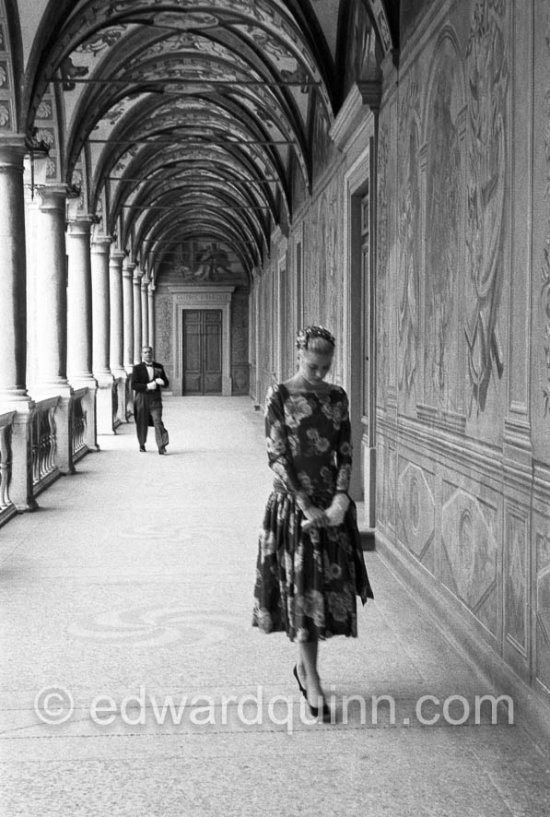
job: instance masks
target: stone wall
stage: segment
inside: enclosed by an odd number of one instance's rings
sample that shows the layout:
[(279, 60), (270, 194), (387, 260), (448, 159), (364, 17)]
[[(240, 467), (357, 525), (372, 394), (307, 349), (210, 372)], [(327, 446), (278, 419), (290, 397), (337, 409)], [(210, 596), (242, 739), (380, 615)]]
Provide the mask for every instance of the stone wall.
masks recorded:
[(498, 0), (425, 4), (423, 15), (415, 18), (414, 39), (402, 43), (398, 81), (395, 71), (386, 76), (379, 126), (377, 311), (379, 347), (377, 401), (377, 528), (382, 542), (414, 568), (419, 582), (443, 592), (445, 600), (525, 681), (548, 695), (550, 688), (550, 394), (548, 390), (550, 366), (550, 244), (548, 184), (550, 177), (550, 9), (544, 2), (507, 3)]
[[(377, 545), (436, 607), (436, 614), (446, 615), (506, 673), (509, 668), (547, 700), (550, 692), (550, 83), (550, 7), (544, 0), (510, 3), (499, 0), (448, 0), (405, 5), (406, 26), (397, 69), (388, 59), (383, 66), (382, 97), (376, 137), (376, 256), (373, 274), (376, 287), (376, 410), (375, 473), (364, 473), (364, 495), (375, 487)], [(365, 375), (363, 338), (350, 335), (350, 316), (361, 291), (351, 286), (349, 178), (366, 156), (365, 116), (354, 121), (358, 136), (342, 139), (339, 152), (324, 151), (328, 164), (316, 175), (312, 193), (295, 215), (288, 236), (275, 235), (268, 266), (259, 272), (255, 398), (261, 403), (274, 374), (289, 377), (295, 364), (294, 351), (287, 344), (280, 373), (274, 372), (275, 349), (280, 341), (274, 297), (280, 292), (281, 254), (286, 260), (287, 343), (291, 343), (299, 321), (297, 303), (303, 298), (303, 323), (318, 322), (328, 325), (340, 340), (332, 377), (350, 389)], [(352, 421), (359, 444), (366, 404), (356, 401)], [(303, 248), (303, 294), (297, 293), (296, 246)], [(341, 354), (347, 336), (348, 359)]]

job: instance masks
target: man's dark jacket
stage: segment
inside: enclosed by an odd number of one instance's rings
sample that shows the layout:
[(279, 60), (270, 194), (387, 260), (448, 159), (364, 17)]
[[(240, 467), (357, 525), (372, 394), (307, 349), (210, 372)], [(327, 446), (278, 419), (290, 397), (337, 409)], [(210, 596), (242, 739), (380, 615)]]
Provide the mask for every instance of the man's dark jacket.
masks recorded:
[[(131, 384), (134, 391), (134, 415), (136, 426), (145, 430), (146, 427), (153, 424), (150, 414), (150, 409), (162, 406), (162, 386), (152, 391), (147, 390), (147, 384), (152, 381), (149, 377), (146, 363), (142, 362), (133, 367), (131, 379)], [(154, 371), (153, 380), (159, 377), (163, 379), (164, 387), (169, 387), (169, 381), (166, 375), (164, 368), (160, 363), (153, 361), (151, 365)]]

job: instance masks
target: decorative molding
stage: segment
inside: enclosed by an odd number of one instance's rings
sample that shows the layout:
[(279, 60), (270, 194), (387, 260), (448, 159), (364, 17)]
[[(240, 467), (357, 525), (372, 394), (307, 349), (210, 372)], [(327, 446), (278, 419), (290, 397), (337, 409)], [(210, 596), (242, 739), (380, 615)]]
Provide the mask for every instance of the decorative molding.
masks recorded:
[[(181, 382), (183, 375), (182, 347), (183, 343), (183, 322), (181, 314), (183, 310), (209, 309), (220, 309), (222, 313), (222, 396), (231, 396), (232, 392), (231, 361), (231, 302), (235, 286), (189, 286), (181, 285), (175, 286), (169, 285), (168, 290), (172, 296), (173, 322), (173, 348), (175, 352), (174, 370), (175, 378)], [(174, 388), (174, 393), (178, 393)]]
[(344, 151), (351, 139), (355, 137), (359, 128), (366, 125), (370, 117), (378, 113), (380, 107), (381, 93), (381, 83), (377, 81), (360, 81), (353, 86), (341, 108), (329, 132), (330, 136), (340, 151)]

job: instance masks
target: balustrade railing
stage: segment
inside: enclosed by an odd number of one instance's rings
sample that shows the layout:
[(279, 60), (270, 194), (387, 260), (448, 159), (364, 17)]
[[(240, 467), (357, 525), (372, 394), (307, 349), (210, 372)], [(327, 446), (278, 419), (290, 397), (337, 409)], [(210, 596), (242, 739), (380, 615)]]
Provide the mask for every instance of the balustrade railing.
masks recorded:
[(85, 435), (87, 420), (87, 413), (84, 408), (83, 403), (83, 399), (87, 393), (87, 388), (74, 391), (71, 409), (71, 432), (73, 459), (74, 461), (87, 452), (87, 447), (85, 441)]
[(11, 478), (11, 466), (12, 462), (11, 443), (12, 421), (14, 412), (0, 414), (0, 521), (9, 515), (10, 510), (14, 511), (9, 494), (9, 490)]
[(134, 397), (133, 390), (131, 384), (131, 377), (128, 377), (125, 383), (126, 399), (126, 418), (127, 422), (133, 416), (134, 412)]
[(119, 379), (115, 379), (112, 388), (112, 408), (113, 428), (120, 424), (120, 420), (118, 416), (119, 406), (118, 387), (119, 389)]
[(59, 397), (53, 397), (36, 402), (31, 424), (31, 454), (33, 485), (35, 494), (45, 487), (59, 473), (56, 465), (57, 443), (57, 434), (55, 418), (56, 409), (59, 401)]

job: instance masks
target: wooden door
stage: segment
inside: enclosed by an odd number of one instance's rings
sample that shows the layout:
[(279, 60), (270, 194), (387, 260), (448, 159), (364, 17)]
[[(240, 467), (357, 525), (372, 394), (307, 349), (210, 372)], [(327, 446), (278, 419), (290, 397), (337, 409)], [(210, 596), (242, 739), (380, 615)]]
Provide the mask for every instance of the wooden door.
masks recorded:
[(222, 310), (183, 310), (183, 375), (182, 394), (193, 395), (222, 394)]

